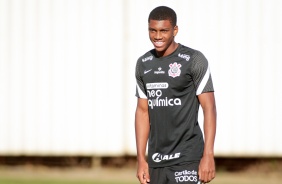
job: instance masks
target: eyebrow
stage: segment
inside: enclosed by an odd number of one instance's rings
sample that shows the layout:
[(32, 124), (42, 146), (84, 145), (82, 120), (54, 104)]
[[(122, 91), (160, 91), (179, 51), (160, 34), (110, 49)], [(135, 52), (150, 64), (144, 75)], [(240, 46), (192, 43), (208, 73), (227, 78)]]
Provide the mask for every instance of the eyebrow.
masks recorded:
[[(165, 31), (163, 30), (168, 31), (171, 29), (169, 28), (163, 28), (161, 29), (159, 30), (161, 31)], [(154, 28), (148, 27), (150, 28), (147, 29), (152, 30), (157, 30)]]

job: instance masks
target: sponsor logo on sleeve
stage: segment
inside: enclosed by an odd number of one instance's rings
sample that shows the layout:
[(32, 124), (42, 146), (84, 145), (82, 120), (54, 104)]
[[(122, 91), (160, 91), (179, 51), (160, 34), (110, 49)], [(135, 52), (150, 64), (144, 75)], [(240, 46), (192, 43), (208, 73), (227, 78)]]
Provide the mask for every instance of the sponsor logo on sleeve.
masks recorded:
[(190, 57), (190, 56), (186, 54), (182, 54), (180, 53), (179, 52), (178, 57), (185, 59), (187, 61), (189, 61)]
[(142, 62), (145, 62), (153, 59), (153, 58), (152, 54), (151, 56), (149, 56), (145, 58), (142, 59)]

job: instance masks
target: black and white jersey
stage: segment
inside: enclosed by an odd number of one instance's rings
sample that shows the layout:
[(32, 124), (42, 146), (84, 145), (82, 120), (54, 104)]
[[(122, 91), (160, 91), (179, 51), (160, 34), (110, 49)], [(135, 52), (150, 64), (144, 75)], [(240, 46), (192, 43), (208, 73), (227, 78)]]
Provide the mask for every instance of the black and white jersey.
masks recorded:
[(183, 162), (196, 161), (200, 160), (202, 156), (204, 143), (202, 133), (198, 123), (198, 117), (199, 103), (197, 95), (207, 92), (214, 92), (211, 76), (207, 59), (201, 52), (179, 44), (177, 49), (171, 54), (165, 57), (157, 58), (154, 49), (148, 52), (139, 58), (136, 65), (136, 81), (137, 79), (136, 97), (148, 99), (149, 116), (150, 124), (150, 132), (148, 144), (148, 162), (150, 167), (161, 167), (173, 165)]

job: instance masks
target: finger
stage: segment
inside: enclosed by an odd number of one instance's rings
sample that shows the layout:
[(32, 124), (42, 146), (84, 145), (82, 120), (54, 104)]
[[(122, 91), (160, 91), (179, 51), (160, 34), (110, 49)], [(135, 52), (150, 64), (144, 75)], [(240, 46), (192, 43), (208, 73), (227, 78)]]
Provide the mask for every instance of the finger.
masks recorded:
[(208, 173), (204, 172), (202, 172), (201, 177), (201, 181), (205, 183), (208, 182)]
[(200, 169), (199, 169), (198, 173), (199, 177), (199, 180), (202, 182), (206, 182), (206, 173)]
[(144, 174), (142, 173), (138, 173), (137, 176), (138, 179), (141, 184), (145, 184)]
[(209, 182), (215, 178), (215, 171), (211, 171), (210, 173), (209, 171), (208, 182)]
[(216, 172), (215, 169), (212, 173), (212, 178), (213, 180), (216, 176)]
[(150, 177), (148, 173), (144, 173), (144, 178), (147, 183), (151, 182), (150, 181)]

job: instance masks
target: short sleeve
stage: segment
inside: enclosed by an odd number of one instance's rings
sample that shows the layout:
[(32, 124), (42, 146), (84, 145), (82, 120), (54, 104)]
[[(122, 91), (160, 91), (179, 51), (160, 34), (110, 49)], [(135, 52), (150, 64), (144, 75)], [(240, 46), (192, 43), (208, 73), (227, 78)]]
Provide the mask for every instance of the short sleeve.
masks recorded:
[(192, 70), (191, 69), (192, 76), (196, 90), (196, 95), (199, 95), (206, 92), (212, 92), (214, 91), (213, 84), (210, 71), (209, 64), (207, 60), (203, 54), (201, 52), (197, 51), (196, 51), (193, 59), (193, 63)]
[(146, 93), (145, 91), (145, 87), (142, 79), (140, 73), (140, 62), (138, 62), (140, 60), (138, 60), (136, 65), (135, 73), (136, 81), (136, 94), (135, 96), (139, 98), (142, 98), (147, 99)]

